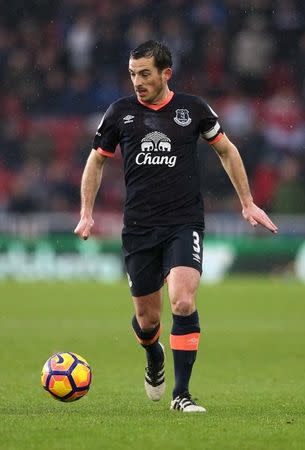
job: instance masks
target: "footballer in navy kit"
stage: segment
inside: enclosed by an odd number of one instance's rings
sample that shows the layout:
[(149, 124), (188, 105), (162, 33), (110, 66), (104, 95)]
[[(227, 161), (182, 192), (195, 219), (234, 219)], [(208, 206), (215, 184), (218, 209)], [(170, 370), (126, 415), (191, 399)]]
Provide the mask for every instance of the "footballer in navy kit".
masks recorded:
[(217, 116), (201, 98), (181, 93), (174, 93), (170, 91), (164, 101), (158, 105), (151, 105), (138, 100), (136, 95), (119, 100), (110, 106), (103, 119), (94, 140), (94, 148), (102, 155), (112, 157), (119, 142), (124, 162), (124, 170), (127, 194), (125, 206), (124, 222), (127, 227), (134, 225), (145, 226), (172, 225), (196, 223), (203, 225), (203, 209), (200, 191), (199, 169), (196, 148), (197, 140), (200, 135), (212, 143), (216, 142), (222, 137), (222, 133)]
[(241, 203), (243, 217), (254, 226), (260, 224), (276, 234), (277, 228), (266, 214), (254, 204), (241, 158), (237, 149), (224, 133), (218, 120), (218, 116), (207, 103), (199, 97), (170, 91), (168, 83), (172, 75), (172, 60), (170, 50), (160, 42), (148, 41), (130, 52), (129, 71), (136, 95), (117, 100), (109, 107), (101, 121), (83, 174), (81, 186), (81, 219), (74, 232), (86, 240), (94, 223), (92, 215), (96, 195), (101, 183), (103, 167), (106, 160), (113, 157), (119, 143), (123, 159), (126, 191), (122, 240), (127, 274), (135, 309), (132, 325), (137, 339), (146, 351), (147, 364), (144, 382), (146, 392), (151, 401), (161, 400), (165, 390), (164, 349), (159, 340), (162, 303), (162, 288), (166, 279), (173, 317), (170, 344), (173, 353), (175, 381), (170, 409), (185, 412), (206, 412), (205, 408), (194, 401), (189, 392), (189, 383), (199, 344), (200, 328), (195, 298), (202, 270), (202, 243), (204, 228), (203, 202), (200, 191), (199, 163), (196, 146), (199, 137), (205, 139), (217, 153), (236, 190)]

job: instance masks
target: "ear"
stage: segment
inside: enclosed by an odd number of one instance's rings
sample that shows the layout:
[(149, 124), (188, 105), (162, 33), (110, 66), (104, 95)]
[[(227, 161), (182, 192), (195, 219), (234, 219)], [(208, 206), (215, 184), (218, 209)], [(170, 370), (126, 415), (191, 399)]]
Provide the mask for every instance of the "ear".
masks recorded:
[(163, 76), (165, 80), (165, 81), (169, 81), (172, 76), (172, 72), (173, 73), (171, 68), (167, 68), (163, 70)]

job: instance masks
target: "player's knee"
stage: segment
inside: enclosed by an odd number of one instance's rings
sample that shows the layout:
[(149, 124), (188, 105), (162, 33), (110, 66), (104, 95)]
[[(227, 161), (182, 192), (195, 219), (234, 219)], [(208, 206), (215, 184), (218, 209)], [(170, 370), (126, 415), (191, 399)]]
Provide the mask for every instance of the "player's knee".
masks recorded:
[(136, 315), (137, 320), (141, 330), (145, 331), (153, 329), (160, 323), (160, 314), (155, 313), (145, 314), (141, 314), (141, 313)]
[(173, 314), (186, 316), (187, 315), (191, 314), (195, 309), (195, 307), (194, 300), (192, 296), (181, 296), (171, 300)]

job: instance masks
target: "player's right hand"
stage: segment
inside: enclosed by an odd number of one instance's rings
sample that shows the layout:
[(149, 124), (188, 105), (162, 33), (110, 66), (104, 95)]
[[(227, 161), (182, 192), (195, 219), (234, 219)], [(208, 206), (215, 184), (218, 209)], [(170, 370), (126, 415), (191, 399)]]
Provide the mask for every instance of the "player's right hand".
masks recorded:
[(80, 221), (79, 222), (74, 231), (74, 234), (78, 235), (81, 238), (85, 240), (87, 240), (90, 235), (91, 231), (92, 226), (93, 228), (94, 222), (94, 221), (92, 217), (90, 216), (86, 217), (81, 217)]
[(265, 212), (255, 204), (253, 202), (248, 206), (243, 208), (242, 210), (242, 214), (245, 219), (246, 220), (253, 226), (255, 226), (259, 224), (263, 226), (273, 233), (277, 233), (278, 232), (278, 228), (271, 220)]

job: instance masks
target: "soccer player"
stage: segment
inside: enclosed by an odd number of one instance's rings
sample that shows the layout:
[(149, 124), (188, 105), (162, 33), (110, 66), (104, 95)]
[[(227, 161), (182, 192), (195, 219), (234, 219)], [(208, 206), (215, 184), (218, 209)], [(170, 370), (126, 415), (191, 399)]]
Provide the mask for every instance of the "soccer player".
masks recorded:
[(165, 392), (164, 349), (159, 340), (162, 303), (162, 288), (166, 279), (172, 312), (173, 321), (170, 338), (170, 345), (173, 353), (175, 381), (170, 409), (186, 412), (206, 412), (205, 408), (197, 404), (189, 393), (189, 383), (199, 344), (200, 328), (195, 298), (202, 270), (202, 244), (204, 228), (203, 204), (200, 192), (200, 183), (196, 144), (199, 136), (206, 140), (217, 153), (225, 170), (228, 174), (240, 199), (243, 217), (253, 225), (261, 224), (273, 233), (277, 233), (277, 228), (262, 210), (254, 204), (241, 158), (237, 149), (224, 133), (215, 112), (202, 98), (182, 93), (174, 93), (169, 88), (168, 83), (172, 75), (172, 60), (170, 50), (161, 43), (149, 40), (130, 52), (129, 73), (136, 95), (120, 99), (111, 104), (101, 121), (94, 139), (93, 148), (86, 163), (81, 184), (81, 218), (74, 232), (83, 239), (87, 239), (94, 223), (92, 216), (96, 195), (101, 183), (102, 173), (105, 161), (113, 156), (119, 143), (123, 158), (126, 192), (122, 240), (127, 274), (135, 309), (132, 325), (138, 341), (145, 349), (147, 361), (144, 384), (147, 395), (153, 401), (159, 401)]

